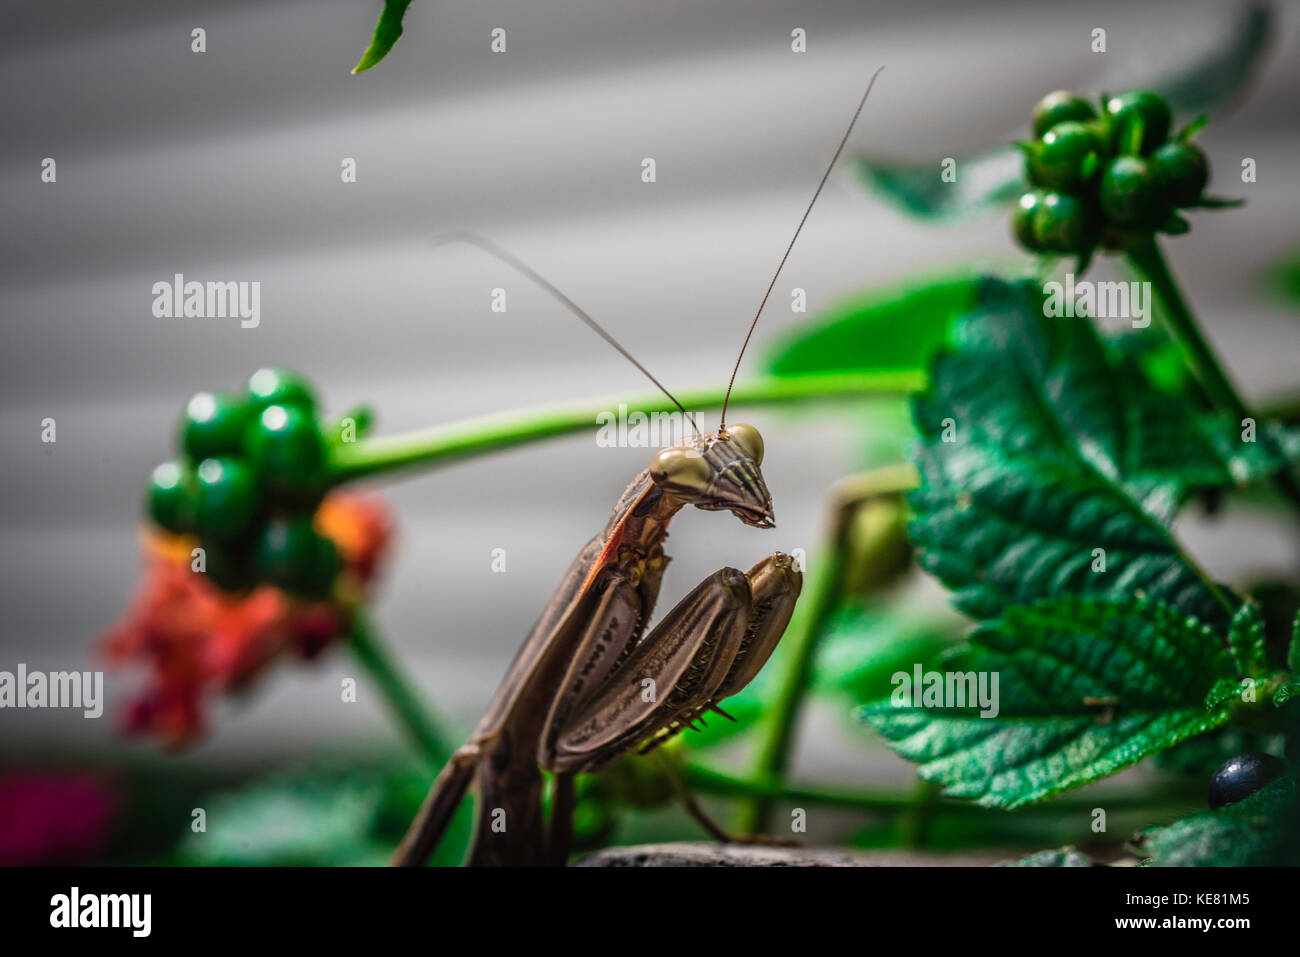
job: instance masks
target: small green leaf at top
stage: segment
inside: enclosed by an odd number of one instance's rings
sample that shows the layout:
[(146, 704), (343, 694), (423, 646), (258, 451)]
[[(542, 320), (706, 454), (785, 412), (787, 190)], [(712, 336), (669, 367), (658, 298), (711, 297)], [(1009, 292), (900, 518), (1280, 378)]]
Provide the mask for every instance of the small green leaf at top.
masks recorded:
[(412, 0), (385, 0), (384, 8), (377, 23), (371, 42), (352, 72), (356, 74), (369, 70), (382, 61), (391, 50), (403, 33), (403, 18)]
[[(1234, 662), (1225, 642), (1209, 626), (1165, 603), (1146, 598), (1118, 600), (1066, 597), (1006, 608), (1001, 619), (974, 631), (965, 649), (949, 658), (919, 690), (901, 682), (889, 699), (864, 706), (858, 716), (882, 735), (896, 753), (918, 764), (921, 777), (942, 784), (949, 796), (973, 799), (981, 805), (1011, 809), (1089, 783), (1229, 721), (1228, 710), (1208, 711), (1204, 699), (1216, 681), (1234, 678)], [(954, 700), (953, 692), (967, 693), (974, 683), (977, 688), (994, 692), (975, 703)]]
[(1245, 799), (1217, 810), (1198, 814), (1167, 826), (1148, 829), (1133, 841), (1133, 850), (1144, 858), (1146, 866), (1259, 866), (1300, 864), (1297, 821), (1300, 815), (1295, 774), (1285, 774)]

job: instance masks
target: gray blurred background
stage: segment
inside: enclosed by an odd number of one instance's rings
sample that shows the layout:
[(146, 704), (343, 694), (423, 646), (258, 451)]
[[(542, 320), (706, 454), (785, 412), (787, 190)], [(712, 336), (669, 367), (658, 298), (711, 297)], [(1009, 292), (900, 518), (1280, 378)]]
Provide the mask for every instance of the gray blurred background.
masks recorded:
[[(1217, 3), (1004, 4), (634, 0), (416, 0), (396, 50), (372, 73), (350, 76), (381, 5), (357, 0), (71, 3), (7, 0), (0, 15), (3, 151), (0, 155), (3, 437), (0, 668), (84, 669), (94, 638), (119, 615), (138, 578), (137, 518), (144, 477), (169, 451), (180, 406), (197, 389), (235, 389), (260, 365), (291, 364), (318, 382), (331, 412), (370, 401), (385, 434), (563, 398), (647, 391), (634, 369), (544, 296), (473, 250), (430, 248), (429, 236), (454, 227), (476, 227), (517, 252), (607, 324), (670, 388), (722, 384), (756, 303), (868, 75), (887, 64), (849, 148), (878, 157), (935, 161), (1000, 144), (1022, 129), (1036, 97), (1055, 87), (1090, 89), (1106, 62), (1212, 38), (1231, 8)], [(598, 450), (593, 433), (385, 483), (400, 529), (375, 615), (404, 662), (444, 716), (472, 721), (577, 548), (603, 523), (618, 493), (649, 457), (645, 449)], [(1300, 325), (1260, 291), (1259, 269), (1296, 245), (1300, 10), (1286, 4), (1256, 89), (1201, 140), (1219, 172), (1216, 193), (1248, 196), (1249, 205), (1169, 243), (1175, 270), (1248, 395), (1260, 398), (1294, 386)], [(787, 290), (804, 286), (812, 314), (851, 292), (939, 267), (1020, 262), (1000, 213), (937, 227), (906, 220), (840, 172), (830, 182), (789, 263), (756, 342), (794, 328)], [(851, 420), (743, 409), (765, 431), (779, 529), (761, 534), (722, 514), (692, 513), (674, 525), (665, 605), (722, 564), (747, 565), (773, 548), (817, 548), (824, 488), (862, 462)], [(391, 740), (380, 708), (364, 684), (358, 705), (340, 704), (339, 682), (355, 665), (336, 653), (314, 667), (281, 666), (244, 701), (222, 705), (211, 734), (182, 760), (214, 765), (265, 762)], [(153, 743), (123, 741), (112, 717), (138, 676), (110, 673), (108, 715), (95, 723), (61, 712), (0, 713), (0, 744), (6, 755), (149, 754)], [(153, 318), (151, 286), (178, 271), (190, 278), (261, 281), (262, 324)], [(1229, 529), (1185, 528), (1186, 539), (1224, 576), (1289, 559), (1290, 534), (1243, 512)], [(903, 763), (839, 746), (835, 716), (812, 715), (795, 770), (844, 780), (908, 776)], [(1258, 159), (1259, 183), (1244, 188), (1233, 174), (1243, 155)], [(509, 286), (509, 313), (490, 312), (489, 289)], [(1108, 27), (1110, 53), (1090, 53), (1088, 32)], [(57, 185), (39, 182), (44, 156), (58, 160)], [(489, 52), (489, 31), (507, 29), (508, 53)], [(40, 421), (57, 419), (57, 445), (41, 445)], [(791, 55), (788, 34), (807, 29), (808, 53)], [(490, 551), (507, 549), (508, 574), (490, 573)], [(640, 160), (657, 159), (658, 183), (641, 183)], [(356, 158), (358, 183), (340, 183), (342, 158)], [(193, 27), (207, 29), (207, 53), (189, 51)]]

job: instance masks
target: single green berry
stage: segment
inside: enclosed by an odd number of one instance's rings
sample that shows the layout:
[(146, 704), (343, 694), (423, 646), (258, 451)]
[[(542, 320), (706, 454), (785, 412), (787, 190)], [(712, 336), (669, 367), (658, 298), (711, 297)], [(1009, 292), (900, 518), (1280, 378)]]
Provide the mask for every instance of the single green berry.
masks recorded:
[(1068, 121), (1085, 122), (1096, 118), (1096, 111), (1088, 101), (1077, 94), (1068, 91), (1058, 90), (1044, 96), (1035, 106), (1032, 116), (1032, 129), (1035, 137), (1040, 137), (1057, 124)]
[(1085, 254), (1094, 247), (1097, 237), (1097, 219), (1091, 206), (1083, 198), (1055, 192), (1048, 192), (1043, 194), (1034, 212), (1033, 223), (1034, 237), (1041, 249), (1061, 253)]
[(310, 516), (298, 516), (292, 518), (272, 520), (265, 525), (255, 547), (255, 567), (260, 577), (285, 590), (301, 596), (316, 599), (327, 597), (342, 565), (334, 543), (316, 531)]
[(1198, 201), (1209, 180), (1209, 164), (1205, 153), (1198, 147), (1192, 144), (1171, 142), (1162, 146), (1153, 153), (1151, 161), (1167, 185), (1169, 202), (1176, 206), (1188, 206)]
[(245, 443), (249, 457), (268, 493), (278, 501), (297, 506), (308, 506), (318, 500), (325, 490), (326, 465), (324, 440), (313, 417), (302, 409), (292, 405), (273, 405), (263, 410), (251, 427)]
[(244, 592), (257, 584), (250, 555), (242, 543), (235, 543), (210, 540), (203, 540), (200, 546), (203, 550), (203, 572), (216, 587), (226, 592)]
[(177, 534), (184, 534), (193, 528), (196, 491), (194, 469), (184, 460), (174, 460), (158, 465), (151, 474), (146, 497), (146, 511), (151, 520), (167, 531)]
[(1051, 189), (1068, 192), (1076, 191), (1095, 175), (1104, 147), (1101, 137), (1091, 125), (1067, 120), (1051, 128), (1042, 138), (1040, 148), (1029, 153), (1027, 157), (1027, 169), (1030, 180), (1037, 185)]
[(229, 540), (239, 537), (250, 525), (258, 510), (260, 502), (254, 474), (242, 460), (233, 458), (209, 458), (202, 461), (197, 468), (197, 492), (195, 506), (195, 528), (203, 537), (219, 540)]
[(1281, 775), (1285, 769), (1283, 762), (1276, 757), (1265, 753), (1247, 753), (1228, 760), (1214, 773), (1209, 787), (1208, 800), (1210, 809), (1216, 809), (1241, 801)]
[(1033, 252), (1039, 252), (1043, 251), (1039, 244), (1033, 228), (1034, 216), (1044, 194), (1039, 189), (1023, 193), (1018, 201), (1012, 218), (1013, 232), (1021, 246)]
[(1134, 90), (1108, 98), (1105, 105), (1109, 126), (1111, 151), (1118, 153), (1126, 152), (1129, 144), (1129, 131), (1135, 122), (1140, 121), (1142, 125), (1140, 152), (1144, 155), (1149, 154), (1166, 141), (1170, 130), (1172, 115), (1169, 105), (1162, 97), (1148, 91)]
[(300, 587), (302, 582), (310, 579), (316, 560), (316, 553), (320, 536), (315, 530), (311, 516), (298, 516), (291, 518), (271, 520), (263, 528), (255, 547), (255, 568), (261, 578), (283, 588), (292, 589)]
[(1165, 222), (1169, 212), (1167, 187), (1157, 168), (1149, 161), (1138, 157), (1122, 156), (1112, 161), (1102, 176), (1099, 189), (1099, 201), (1103, 212), (1110, 222), (1123, 228), (1153, 230)]
[(313, 416), (317, 406), (315, 392), (307, 380), (296, 372), (283, 368), (263, 368), (253, 373), (248, 382), (248, 394), (255, 409), (260, 410), (274, 405), (297, 406)]
[(201, 392), (193, 396), (186, 405), (182, 418), (181, 437), (182, 446), (194, 462), (208, 458), (236, 454), (240, 451), (242, 440), (250, 418), (250, 407), (244, 398), (219, 393)]

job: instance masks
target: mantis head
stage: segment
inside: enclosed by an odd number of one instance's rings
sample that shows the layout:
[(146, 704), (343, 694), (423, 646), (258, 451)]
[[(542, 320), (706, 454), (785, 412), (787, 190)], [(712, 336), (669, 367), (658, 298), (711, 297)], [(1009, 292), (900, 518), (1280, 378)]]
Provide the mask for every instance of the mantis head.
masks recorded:
[(694, 444), (665, 448), (656, 455), (649, 468), (650, 476), (655, 485), (672, 496), (704, 510), (729, 510), (745, 524), (761, 528), (774, 528), (772, 500), (760, 469), (764, 448), (762, 437), (753, 425), (733, 424), (717, 431), (705, 434)]

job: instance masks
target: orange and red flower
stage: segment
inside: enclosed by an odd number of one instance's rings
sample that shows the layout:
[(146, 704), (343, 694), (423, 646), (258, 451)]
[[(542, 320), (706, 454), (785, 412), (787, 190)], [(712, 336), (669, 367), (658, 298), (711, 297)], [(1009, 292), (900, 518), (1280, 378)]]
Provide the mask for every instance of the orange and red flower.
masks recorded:
[(338, 492), (326, 498), (315, 515), (316, 530), (333, 541), (344, 563), (330, 599), (308, 602), (264, 583), (241, 595), (226, 594), (190, 567), (193, 541), (151, 528), (145, 533), (146, 573), (136, 595), (122, 619), (103, 638), (105, 652), (112, 663), (145, 662), (152, 672), (147, 688), (131, 703), (126, 718), (128, 730), (155, 735), (172, 747), (186, 744), (203, 732), (205, 699), (212, 693), (243, 688), (284, 654), (309, 660), (349, 630), (353, 609), (367, 594), (392, 537), (392, 522), (386, 507), (379, 500)]

